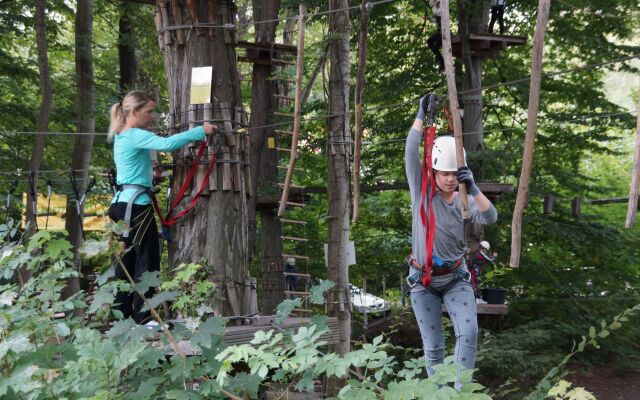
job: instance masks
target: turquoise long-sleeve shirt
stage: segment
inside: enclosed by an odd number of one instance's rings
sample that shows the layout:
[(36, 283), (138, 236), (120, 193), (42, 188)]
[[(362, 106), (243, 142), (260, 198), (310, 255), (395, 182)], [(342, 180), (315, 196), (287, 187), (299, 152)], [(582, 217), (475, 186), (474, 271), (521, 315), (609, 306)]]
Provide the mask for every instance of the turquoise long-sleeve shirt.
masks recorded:
[[(140, 185), (148, 188), (152, 188), (152, 163), (151, 154), (152, 150), (168, 152), (176, 150), (191, 142), (201, 140), (205, 138), (204, 128), (200, 126), (169, 137), (162, 137), (145, 130), (137, 128), (128, 129), (115, 136), (114, 145), (114, 160), (117, 172), (116, 184), (131, 184)], [(137, 189), (126, 189), (116, 193), (111, 203), (122, 202), (128, 202)], [(140, 195), (135, 199), (134, 204), (145, 205), (152, 203), (150, 197), (145, 193)]]

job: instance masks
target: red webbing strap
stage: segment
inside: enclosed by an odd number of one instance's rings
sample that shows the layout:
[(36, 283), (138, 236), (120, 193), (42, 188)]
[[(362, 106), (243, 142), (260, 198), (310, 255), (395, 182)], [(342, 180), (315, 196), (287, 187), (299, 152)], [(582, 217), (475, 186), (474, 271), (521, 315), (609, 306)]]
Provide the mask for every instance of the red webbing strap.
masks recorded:
[[(430, 285), (432, 276), (432, 266), (433, 244), (435, 233), (435, 216), (432, 206), (432, 202), (435, 195), (435, 177), (432, 170), (432, 149), (435, 136), (435, 126), (430, 126), (423, 129), (424, 152), (422, 162), (422, 175), (420, 215), (425, 233), (425, 247), (427, 252), (422, 277), (422, 284), (425, 288)], [(427, 202), (427, 207), (429, 211), (428, 219), (425, 208), (425, 199)], [(430, 187), (428, 199), (426, 191), (428, 186)]]
[(160, 219), (163, 226), (171, 226), (175, 224), (177, 220), (189, 212), (197, 204), (197, 200), (201, 193), (208, 184), (210, 174), (215, 166), (217, 157), (216, 154), (212, 154), (209, 163), (206, 173), (196, 193), (193, 197), (188, 207), (182, 210), (175, 216), (171, 217), (171, 216), (176, 206), (180, 203), (189, 187), (198, 167), (199, 161), (207, 147), (206, 141), (202, 141), (196, 156), (187, 176), (174, 200), (172, 201), (169, 209), (165, 217), (163, 218), (162, 213), (156, 198), (152, 196), (154, 207)]

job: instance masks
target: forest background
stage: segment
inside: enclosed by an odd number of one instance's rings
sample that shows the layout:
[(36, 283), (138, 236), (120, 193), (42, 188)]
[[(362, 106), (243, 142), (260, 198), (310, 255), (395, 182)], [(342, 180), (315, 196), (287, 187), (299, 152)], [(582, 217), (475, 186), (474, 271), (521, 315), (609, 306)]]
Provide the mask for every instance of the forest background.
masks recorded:
[[(513, 379), (504, 392), (538, 380), (570, 350), (572, 342), (590, 327), (639, 303), (639, 228), (623, 230), (626, 204), (590, 205), (588, 199), (628, 197), (636, 116), (640, 22), (638, 4), (633, 0), (569, 1), (553, 0), (544, 55), (544, 72), (564, 71), (587, 65), (606, 65), (543, 78), (537, 142), (529, 199), (523, 226), (523, 251), (520, 269), (507, 269), (515, 193), (504, 193), (498, 201), (499, 223), (486, 228), (485, 237), (498, 254), (498, 262), (489, 284), (508, 288), (510, 313), (499, 333), (486, 333), (479, 350), (479, 381), (494, 387)], [(418, 97), (427, 92), (447, 93), (424, 39), (435, 29), (426, 1), (404, 0), (375, 6), (371, 13), (364, 104), (373, 110), (365, 113), (362, 184), (404, 182), (403, 155), (404, 138), (415, 114)], [(9, 192), (17, 167), (26, 172), (32, 149), (40, 99), (39, 78), (32, 1), (7, 1), (0, 3), (0, 137), (0, 195)], [(118, 27), (122, 15), (129, 17), (137, 64), (137, 87), (158, 95), (158, 112), (166, 108), (166, 82), (153, 19), (153, 8), (138, 4), (98, 0), (94, 1), (93, 64), (95, 73), (96, 135), (91, 156), (91, 170), (96, 173), (112, 167), (111, 147), (105, 141), (109, 106), (119, 99)], [(403, 260), (410, 246), (410, 209), (407, 191), (364, 193), (360, 220), (351, 227), (358, 263), (350, 268), (351, 282), (361, 286), (364, 280), (369, 292), (382, 294), (382, 276), (387, 289), (396, 287), (403, 271)], [(41, 169), (61, 171), (71, 166), (74, 133), (77, 125), (74, 26), (75, 4), (63, 0), (47, 2), (47, 38), (53, 97), (51, 120)], [(528, 81), (484, 90), (485, 152), (468, 154), (474, 164), (482, 166), (482, 180), (518, 184), (525, 127)], [(507, 33), (529, 38), (527, 45), (510, 48), (484, 64), (484, 87), (529, 76), (531, 60), (531, 44), (537, 3), (533, 1), (510, 1), (506, 14)], [(579, 369), (595, 362), (622, 370), (640, 368), (640, 325), (637, 318), (601, 342), (601, 349), (579, 355)], [(320, 117), (303, 123), (303, 152), (298, 165), (306, 170), (305, 186), (326, 186), (326, 121)], [(319, 279), (325, 276), (323, 246), (327, 233), (327, 196), (313, 195), (303, 213), (308, 221), (310, 272)], [(305, 72), (310, 74), (325, 48), (327, 26), (325, 17), (312, 18), (307, 25)], [(327, 114), (327, 71), (322, 71), (303, 110), (304, 118)], [(246, 109), (250, 101), (250, 66), (239, 64)], [(61, 173), (51, 177), (55, 193), (72, 195), (69, 181)], [(108, 204), (111, 189), (103, 177), (92, 194)], [(240, 20), (251, 22), (251, 1), (236, 1)], [(557, 201), (552, 214), (542, 214), (542, 197), (553, 193)], [(582, 198), (581, 216), (572, 216), (571, 199)], [(252, 29), (249, 24), (237, 32), (240, 38), (252, 39)], [(324, 2), (309, 2), (310, 11), (325, 10)], [(353, 32), (357, 32), (358, 12), (351, 13)], [(352, 37), (353, 71), (357, 37)], [(286, 6), (296, 8), (297, 2), (283, 2), (281, 16)], [(607, 62), (636, 55), (633, 61)], [(259, 267), (259, 255), (254, 260), (254, 271)], [(17, 191), (27, 191), (23, 181)], [(40, 181), (40, 193), (47, 189)]]

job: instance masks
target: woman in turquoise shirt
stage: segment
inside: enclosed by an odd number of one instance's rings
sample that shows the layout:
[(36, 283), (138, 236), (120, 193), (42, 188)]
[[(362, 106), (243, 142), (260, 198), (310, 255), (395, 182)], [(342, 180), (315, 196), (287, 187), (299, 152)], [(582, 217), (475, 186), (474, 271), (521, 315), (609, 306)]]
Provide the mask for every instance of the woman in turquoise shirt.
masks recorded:
[[(116, 165), (118, 191), (113, 198), (109, 211), (109, 218), (115, 222), (125, 220), (125, 230), (121, 238), (128, 250), (123, 257), (123, 262), (129, 273), (137, 282), (145, 271), (159, 271), (160, 265), (159, 238), (149, 191), (152, 187), (152, 162), (151, 151), (174, 151), (193, 141), (203, 140), (208, 135), (215, 133), (217, 127), (205, 121), (203, 125), (169, 137), (160, 137), (146, 130), (152, 123), (156, 101), (146, 92), (135, 90), (128, 93), (121, 102), (114, 104), (111, 108), (111, 114), (108, 140), (114, 142), (114, 161)], [(136, 293), (118, 292), (116, 299), (117, 307), (122, 313), (124, 318), (132, 317), (137, 323), (149, 322), (149, 313), (140, 311), (143, 306), (143, 300)], [(116, 268), (115, 278), (127, 280), (121, 268)], [(153, 289), (149, 289), (145, 296), (149, 297), (153, 295)]]

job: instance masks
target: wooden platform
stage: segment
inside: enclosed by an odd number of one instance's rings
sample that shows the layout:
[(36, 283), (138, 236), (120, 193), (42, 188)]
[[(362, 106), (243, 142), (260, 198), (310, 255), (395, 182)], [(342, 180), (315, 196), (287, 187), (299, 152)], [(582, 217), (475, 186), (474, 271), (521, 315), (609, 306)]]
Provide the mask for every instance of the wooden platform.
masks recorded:
[[(485, 33), (480, 34), (469, 34), (469, 44), (472, 55), (476, 57), (490, 57), (505, 49), (510, 46), (522, 45), (526, 44), (527, 40), (526, 37), (518, 36), (510, 36)], [(458, 57), (462, 57), (462, 50), (461, 38), (459, 34), (457, 34), (452, 36), (452, 48), (453, 56)]]
[[(509, 311), (508, 306), (504, 304), (477, 304), (477, 315), (508, 315)], [(446, 307), (443, 303), (442, 310), (443, 313), (447, 313)]]
[(291, 64), (291, 60), (286, 60), (286, 55), (295, 55), (297, 52), (297, 47), (292, 45), (288, 45), (277, 43), (259, 43), (244, 41), (238, 41), (237, 46), (245, 50), (245, 55), (237, 57), (239, 61), (263, 65), (274, 65), (272, 64), (284, 65)]
[[(226, 328), (226, 332), (224, 336), (224, 342), (231, 345), (249, 344), (254, 337), (255, 333), (261, 330), (266, 331), (273, 329), (279, 331), (268, 323), (261, 325), (251, 325), (229, 326)], [(327, 318), (326, 322), (328, 329), (319, 339), (329, 344), (338, 344), (338, 322), (337, 318)], [(287, 318), (284, 323), (277, 326), (281, 329), (286, 330), (295, 329), (310, 324), (310, 318)], [(194, 355), (199, 354), (199, 349), (192, 348), (189, 340), (182, 340), (178, 342), (179, 348), (187, 355)], [(169, 345), (167, 349), (167, 353), (174, 353)], [(159, 332), (156, 336), (157, 337), (163, 334)]]

